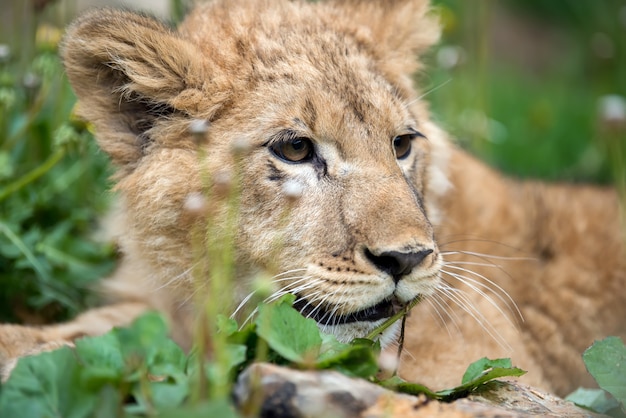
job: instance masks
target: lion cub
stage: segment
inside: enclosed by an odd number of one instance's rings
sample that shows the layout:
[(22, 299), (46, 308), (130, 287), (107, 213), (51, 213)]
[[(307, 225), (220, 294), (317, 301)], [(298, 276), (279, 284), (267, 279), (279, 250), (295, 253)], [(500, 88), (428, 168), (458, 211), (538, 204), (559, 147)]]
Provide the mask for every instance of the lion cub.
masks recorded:
[[(176, 30), (146, 16), (108, 9), (89, 12), (69, 27), (61, 50), (67, 74), (80, 102), (80, 113), (96, 127), (98, 143), (115, 164), (119, 203), (111, 227), (123, 255), (120, 267), (104, 284), (113, 305), (90, 311), (70, 323), (38, 330), (11, 326), (0, 328), (0, 361), (9, 366), (15, 358), (127, 323), (147, 308), (160, 309), (174, 324), (174, 337), (187, 348), (191, 344), (197, 251), (198, 228), (225, 223), (228, 212), (223, 201), (210, 201), (211, 216), (188, 217), (189, 197), (216, 195), (214, 179), (238, 174), (242, 180), (236, 230), (237, 286), (243, 287), (258, 269), (274, 272), (275, 291), (296, 294), (296, 308), (343, 341), (364, 336), (407, 303), (426, 298), (408, 317), (401, 375), (434, 386), (455, 385), (468, 363), (481, 357), (512, 357), (515, 364), (530, 371), (525, 381), (564, 394), (587, 381), (580, 353), (598, 337), (626, 334), (626, 267), (617, 196), (613, 190), (516, 182), (504, 178), (454, 146), (443, 131), (434, 124), (411, 76), (422, 67), (416, 57), (437, 40), (440, 31), (426, 0), (358, 1), (217, 0), (198, 6)], [(397, 325), (379, 336), (384, 345), (395, 344)], [(201, 142), (189, 127), (200, 121), (208, 128)], [(200, 261), (210, 270), (210, 256), (200, 253)]]

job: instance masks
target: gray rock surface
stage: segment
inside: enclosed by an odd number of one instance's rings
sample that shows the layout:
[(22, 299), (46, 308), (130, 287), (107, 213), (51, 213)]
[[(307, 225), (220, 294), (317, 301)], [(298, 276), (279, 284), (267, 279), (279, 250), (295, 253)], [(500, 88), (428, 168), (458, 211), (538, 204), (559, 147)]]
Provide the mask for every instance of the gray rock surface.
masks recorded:
[(591, 417), (598, 416), (552, 395), (512, 381), (489, 382), (480, 392), (451, 403), (445, 403), (429, 400), (423, 396), (418, 397), (395, 393), (361, 379), (353, 379), (334, 371), (301, 371), (263, 363), (252, 365), (240, 375), (234, 390), (235, 402), (244, 416), (283, 418), (306, 418), (321, 417), (325, 418), (440, 417), (523, 417), (530, 416), (553, 417)]

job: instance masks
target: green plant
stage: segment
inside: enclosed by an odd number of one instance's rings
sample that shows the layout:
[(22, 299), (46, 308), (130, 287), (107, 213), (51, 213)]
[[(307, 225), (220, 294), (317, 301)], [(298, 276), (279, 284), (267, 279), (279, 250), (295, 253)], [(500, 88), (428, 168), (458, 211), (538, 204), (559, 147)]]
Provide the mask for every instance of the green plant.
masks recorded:
[[(239, 330), (235, 320), (219, 317), (219, 331), (226, 339), (222, 348), (228, 355), (212, 353), (214, 361), (198, 362), (203, 353), (196, 351), (187, 356), (168, 336), (168, 329), (159, 315), (151, 313), (139, 318), (130, 328), (116, 329), (106, 335), (78, 340), (75, 348), (66, 347), (55, 351), (21, 359), (0, 393), (0, 416), (64, 416), (68, 417), (107, 416), (185, 416), (219, 410), (223, 417), (238, 416), (229, 401), (230, 389), (238, 372), (251, 363), (260, 359), (297, 368), (313, 370), (337, 370), (350, 376), (363, 378), (401, 392), (416, 394), (422, 393), (433, 399), (450, 401), (478, 390), (487, 382), (500, 377), (522, 375), (523, 371), (512, 367), (508, 359), (493, 360), (481, 359), (469, 367), (460, 386), (447, 390), (435, 392), (422, 385), (405, 382), (396, 376), (383, 380), (377, 379), (379, 345), (372, 340), (358, 339), (349, 344), (340, 343), (333, 336), (322, 334), (314, 321), (303, 317), (291, 306), (295, 297), (288, 295), (275, 303), (260, 305), (258, 315), (253, 323)], [(199, 383), (199, 374), (208, 382), (207, 392), (200, 397), (193, 397)], [(226, 387), (226, 392), (214, 392), (214, 387)], [(226, 374), (217, 373), (218, 368), (226, 370)]]
[(59, 37), (59, 29), (41, 27), (36, 53), (25, 70), (17, 57), (12, 56), (8, 46), (0, 45), (0, 183), (0, 279), (2, 283), (0, 294), (0, 321), (28, 320), (37, 322), (63, 319), (85, 308), (88, 289), (94, 280), (106, 274), (112, 267), (113, 246), (98, 243), (91, 237), (96, 229), (97, 221), (108, 205), (108, 195), (103, 191), (109, 174), (106, 158), (96, 152), (93, 138), (84, 123), (70, 116), (76, 100), (65, 78), (56, 53), (56, 43), (50, 43), (50, 38)]
[(603, 340), (595, 342), (583, 355), (583, 360), (590, 374), (594, 377), (600, 389), (586, 389), (580, 388), (565, 398), (579, 405), (596, 412), (616, 417), (626, 417), (626, 347), (619, 337), (609, 337)]

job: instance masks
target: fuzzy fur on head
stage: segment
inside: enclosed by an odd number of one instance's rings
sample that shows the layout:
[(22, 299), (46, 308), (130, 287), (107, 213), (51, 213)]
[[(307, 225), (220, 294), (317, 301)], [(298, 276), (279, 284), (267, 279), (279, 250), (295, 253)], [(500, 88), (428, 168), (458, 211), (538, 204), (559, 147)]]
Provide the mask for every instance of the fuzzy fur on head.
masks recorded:
[[(238, 266), (268, 269), (280, 275), (280, 288), (298, 294), (297, 306), (345, 340), (364, 335), (394, 310), (417, 297), (430, 294), (439, 282), (440, 257), (427, 214), (435, 211), (428, 182), (440, 169), (432, 165), (431, 153), (442, 141), (412, 86), (411, 77), (420, 65), (414, 57), (438, 39), (437, 21), (428, 15), (428, 3), (423, 0), (292, 2), (280, 0), (217, 0), (198, 7), (175, 31), (148, 17), (122, 11), (100, 10), (85, 15), (68, 29), (62, 52), (67, 74), (79, 98), (81, 114), (95, 125), (98, 142), (119, 169), (116, 178), (122, 207), (117, 222), (123, 226), (119, 237), (126, 264), (132, 263), (143, 277), (123, 280), (147, 282), (158, 288), (178, 277), (185, 277), (194, 263), (191, 228), (184, 209), (188, 197), (208, 193), (200, 177), (241, 174), (241, 199), (236, 241)], [(293, 163), (280, 150), (304, 144), (310, 151), (306, 161)], [(209, 126), (205, 141), (198, 145), (188, 127), (193, 120), (205, 120)], [(222, 204), (212, 199), (212, 218), (201, 222), (224, 222)], [(189, 287), (179, 286), (177, 291), (165, 290), (173, 299), (184, 299)], [(236, 164), (232, 150), (235, 143), (247, 150)], [(283, 191), (295, 185), (301, 194), (295, 201)]]

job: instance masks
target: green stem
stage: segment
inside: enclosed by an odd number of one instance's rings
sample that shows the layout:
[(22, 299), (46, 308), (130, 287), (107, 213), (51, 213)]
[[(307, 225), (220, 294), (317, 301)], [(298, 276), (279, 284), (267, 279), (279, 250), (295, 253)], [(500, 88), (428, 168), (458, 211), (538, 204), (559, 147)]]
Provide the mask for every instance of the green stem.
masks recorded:
[(0, 189), (0, 201), (2, 201), (12, 194), (18, 191), (30, 183), (38, 179), (49, 171), (65, 156), (65, 148), (60, 148), (48, 158), (45, 162), (23, 176), (16, 181), (8, 185), (2, 189)]
[(394, 323), (401, 318), (407, 315), (409, 311), (421, 301), (423, 297), (419, 296), (406, 305), (395, 314), (389, 318), (383, 323), (369, 334), (367, 335), (367, 339), (373, 340), (377, 337), (387, 329)]

